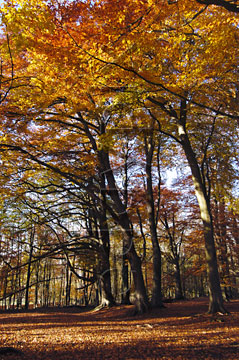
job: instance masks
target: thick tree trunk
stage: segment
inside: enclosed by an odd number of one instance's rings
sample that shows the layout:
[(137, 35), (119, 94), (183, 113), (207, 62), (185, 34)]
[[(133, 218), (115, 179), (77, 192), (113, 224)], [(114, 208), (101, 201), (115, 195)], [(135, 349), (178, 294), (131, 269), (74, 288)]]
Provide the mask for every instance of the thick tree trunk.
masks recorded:
[(143, 277), (141, 265), (141, 261), (136, 252), (134, 248), (134, 246), (133, 245), (128, 255), (129, 260), (131, 267), (131, 271), (133, 276), (134, 284), (134, 288), (135, 292), (134, 297), (134, 303), (136, 308), (136, 312), (137, 314), (141, 314), (147, 312), (149, 309), (149, 304), (147, 296)]
[(141, 265), (141, 261), (137, 254), (135, 250), (133, 239), (133, 232), (132, 225), (125, 207), (120, 197), (116, 184), (112, 170), (110, 165), (108, 153), (103, 150), (99, 152), (99, 157), (101, 164), (107, 179), (109, 189), (108, 192), (110, 196), (113, 203), (113, 208), (111, 213), (123, 231), (123, 245), (126, 257), (129, 261), (131, 267), (131, 271), (133, 276), (135, 292), (135, 300), (136, 312), (141, 313), (147, 311), (149, 308), (149, 304), (146, 292), (142, 271)]
[[(108, 151), (103, 148), (99, 149), (95, 140), (90, 131), (89, 127), (80, 114), (79, 118), (80, 118), (84, 126), (87, 135), (95, 152), (97, 153), (99, 162), (99, 167), (107, 180), (107, 195), (110, 196), (112, 204), (108, 204), (107, 209), (113, 218), (123, 230), (123, 239), (125, 252), (130, 264), (134, 280), (136, 309), (137, 312), (145, 312), (149, 307), (149, 305), (144, 282), (141, 267), (141, 262), (135, 250), (133, 240), (133, 229), (125, 206), (123, 203), (116, 185), (114, 175), (110, 164)], [(105, 128), (104, 119), (102, 119), (99, 128), (101, 134), (105, 134)]]
[(223, 298), (220, 283), (214, 238), (212, 218), (210, 208), (210, 202), (207, 195), (206, 188), (202, 180), (202, 179), (199, 167), (195, 154), (192, 149), (190, 141), (186, 132), (186, 121), (182, 118), (186, 117), (186, 102), (182, 100), (181, 105), (181, 113), (180, 120), (178, 123), (178, 130), (180, 137), (181, 143), (191, 170), (195, 191), (199, 206), (203, 226), (205, 243), (205, 250), (207, 266), (209, 294), (209, 307), (208, 312), (213, 313), (220, 312), (225, 313), (226, 311), (223, 304)]
[(101, 275), (100, 280), (101, 278), (101, 292), (100, 307), (104, 307), (107, 306), (107, 307), (115, 305), (115, 301), (111, 290), (111, 283), (110, 268), (108, 267)]

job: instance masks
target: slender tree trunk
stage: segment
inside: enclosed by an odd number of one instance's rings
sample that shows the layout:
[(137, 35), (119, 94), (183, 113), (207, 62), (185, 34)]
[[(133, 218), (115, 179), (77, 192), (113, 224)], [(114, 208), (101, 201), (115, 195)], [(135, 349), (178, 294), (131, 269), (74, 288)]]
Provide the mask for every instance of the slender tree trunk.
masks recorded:
[(29, 307), (29, 289), (31, 273), (31, 266), (33, 251), (33, 246), (35, 231), (34, 226), (31, 230), (30, 236), (29, 253), (28, 263), (27, 276), (26, 284), (25, 301), (25, 309), (28, 309)]
[(169, 225), (168, 220), (166, 212), (162, 221), (168, 235), (171, 254), (173, 259), (173, 263), (175, 266), (175, 286), (176, 284), (175, 291), (175, 298), (177, 299), (181, 299), (184, 297), (183, 294), (181, 277), (180, 264), (179, 260), (180, 256), (180, 253), (175, 242), (175, 228), (174, 215), (173, 218), (173, 231), (171, 231)]
[(35, 290), (35, 298), (34, 303), (35, 308), (37, 308), (38, 304), (38, 299), (39, 283), (39, 277), (40, 265), (40, 261), (38, 260), (36, 264), (35, 275), (35, 283), (36, 281)]
[(219, 254), (219, 266), (222, 279), (224, 286), (224, 297), (229, 301), (231, 294), (231, 290), (229, 285), (228, 287), (228, 283), (230, 283), (230, 270), (229, 261), (227, 231), (227, 224), (224, 199), (222, 199), (218, 202), (215, 198), (214, 205), (214, 225), (217, 242), (219, 249), (218, 248)]
[[(8, 279), (8, 272), (9, 271), (5, 270), (4, 283), (3, 291), (4, 305), (4, 309), (7, 310), (7, 301), (6, 303), (7, 295)], [(13, 301), (13, 306), (15, 305)], [(16, 287), (15, 288), (16, 290)]]
[(178, 130), (182, 146), (192, 173), (192, 179), (194, 184), (195, 192), (198, 202), (203, 225), (205, 245), (205, 250), (208, 276), (209, 298), (209, 307), (208, 312), (213, 313), (220, 312), (225, 313), (226, 311), (224, 307), (219, 275), (214, 238), (213, 225), (210, 207), (210, 201), (208, 197), (205, 185), (203, 182), (198, 163), (195, 154), (192, 149), (191, 144), (186, 131), (186, 101), (182, 100), (181, 103), (181, 108), (180, 121), (178, 118)]
[(183, 293), (182, 287), (181, 274), (180, 268), (179, 261), (178, 257), (176, 257), (175, 262), (176, 271), (175, 272), (175, 281), (176, 285), (175, 294), (175, 299), (182, 299), (184, 298)]
[[(122, 280), (121, 299), (121, 303), (124, 304), (130, 304), (130, 296), (129, 275), (129, 267), (127, 257), (127, 253), (123, 243), (122, 250)], [(126, 147), (124, 150), (124, 164), (123, 185), (123, 191), (124, 205), (126, 209), (128, 205), (128, 162), (129, 152), (128, 139), (126, 142)]]
[(129, 276), (129, 269), (126, 251), (126, 250), (123, 246), (122, 264), (122, 278), (121, 297), (121, 303), (124, 304), (130, 304), (130, 295)]
[(153, 188), (152, 179), (152, 162), (153, 158), (154, 148), (153, 134), (151, 134), (148, 139), (145, 136), (145, 143), (146, 165), (146, 178), (147, 182), (146, 191), (146, 196), (148, 215), (149, 222), (151, 239), (153, 251), (153, 282), (151, 304), (154, 307), (162, 307), (163, 305), (162, 301), (161, 282), (161, 250), (158, 242), (157, 233), (157, 226), (155, 217), (154, 202)]
[(22, 293), (23, 292), (19, 291), (22, 287), (21, 276), (21, 270), (20, 265), (21, 263), (22, 247), (18, 242), (18, 245), (17, 262), (18, 268), (16, 272), (16, 290), (18, 290), (17, 293), (17, 309), (20, 309), (22, 305)]
[(106, 306), (110, 306), (115, 305), (115, 301), (113, 295), (112, 296), (111, 279), (111, 270), (109, 258), (110, 254), (110, 243), (108, 227), (105, 211), (103, 214), (103, 218), (101, 218), (101, 224), (100, 229), (101, 237), (103, 245), (103, 253), (101, 256), (101, 272), (100, 276), (101, 288), (101, 296), (100, 305), (101, 307)]
[(67, 262), (66, 269), (66, 276), (65, 293), (65, 306), (69, 306), (70, 292), (70, 276), (71, 274), (68, 263)]
[(100, 177), (100, 184), (101, 192), (100, 194), (101, 200), (99, 218), (100, 232), (100, 236), (102, 241), (103, 247), (103, 251), (101, 255), (101, 273), (100, 277), (101, 283), (101, 292), (102, 290), (101, 299), (101, 306), (111, 306), (115, 304), (114, 298), (112, 294), (111, 281), (111, 277), (110, 254), (110, 238), (108, 224), (107, 220), (106, 203), (106, 196), (105, 192), (106, 190), (105, 177), (103, 172), (101, 172)]

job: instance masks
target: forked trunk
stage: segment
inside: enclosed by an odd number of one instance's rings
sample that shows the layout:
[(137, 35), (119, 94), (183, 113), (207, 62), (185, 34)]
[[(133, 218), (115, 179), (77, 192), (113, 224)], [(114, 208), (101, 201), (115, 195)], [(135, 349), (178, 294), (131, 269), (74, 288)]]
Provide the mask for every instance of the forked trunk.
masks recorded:
[(141, 265), (141, 261), (137, 254), (134, 246), (133, 237), (133, 232), (132, 225), (127, 212), (125, 206), (122, 202), (116, 184), (114, 176), (110, 163), (109, 158), (109, 154), (102, 149), (99, 153), (99, 159), (107, 180), (109, 191), (108, 189), (108, 194), (109, 194), (113, 203), (112, 215), (114, 214), (115, 219), (123, 231), (124, 252), (126, 256), (129, 261), (134, 282), (135, 294), (135, 304), (137, 313), (143, 313), (149, 309), (149, 304), (146, 292), (142, 271)]

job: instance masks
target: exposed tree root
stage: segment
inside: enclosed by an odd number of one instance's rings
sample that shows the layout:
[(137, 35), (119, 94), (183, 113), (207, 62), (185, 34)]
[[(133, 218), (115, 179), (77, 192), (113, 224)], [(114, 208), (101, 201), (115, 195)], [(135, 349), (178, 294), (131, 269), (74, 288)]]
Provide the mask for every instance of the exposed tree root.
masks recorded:
[(101, 310), (105, 308), (110, 308), (116, 305), (115, 303), (107, 301), (104, 301), (92, 310), (94, 311), (92, 312), (96, 312)]
[(213, 314), (225, 315), (230, 313), (226, 310), (226, 309), (223, 304), (219, 304), (218, 302), (213, 302), (209, 304), (209, 308), (207, 313), (210, 314), (215, 315)]

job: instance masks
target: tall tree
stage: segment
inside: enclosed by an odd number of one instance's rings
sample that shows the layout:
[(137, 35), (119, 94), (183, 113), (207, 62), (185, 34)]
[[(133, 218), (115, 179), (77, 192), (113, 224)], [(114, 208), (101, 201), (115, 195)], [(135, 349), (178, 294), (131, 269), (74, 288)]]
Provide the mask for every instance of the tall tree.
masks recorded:
[[(118, 2), (105, 1), (89, 2), (79, 1), (60, 4), (41, 1), (36, 5), (26, 0), (16, 5), (14, 1), (7, 2), (2, 14), (9, 34), (13, 34), (11, 46), (16, 51), (19, 74), (24, 75), (27, 80), (21, 88), (10, 92), (11, 98), (5, 109), (5, 116), (11, 114), (2, 125), (5, 136), (2, 140), (2, 148), (18, 150), (25, 160), (29, 159), (75, 182), (79, 182), (89, 170), (94, 174), (96, 159), (104, 173), (109, 188), (107, 193), (113, 204), (106, 210), (114, 217), (123, 229), (130, 262), (141, 309), (147, 308), (147, 300), (138, 257), (132, 244), (133, 235), (131, 222), (117, 187), (116, 180), (111, 168), (109, 151), (101, 146), (108, 143), (106, 132), (108, 121), (102, 121), (102, 107), (111, 113), (112, 105), (124, 118), (124, 122), (116, 120), (116, 111), (111, 119), (114, 128), (118, 129), (138, 115), (136, 108), (144, 109), (137, 126), (155, 120), (161, 133), (169, 137), (182, 147), (191, 171), (204, 229), (206, 256), (208, 268), (210, 295), (209, 312), (224, 311), (217, 266), (210, 202), (210, 185), (203, 165), (205, 152), (199, 153), (194, 137), (198, 135), (198, 125), (205, 121), (205, 115), (200, 116), (203, 108), (210, 117), (214, 114), (238, 120), (237, 110), (230, 108), (234, 95), (238, 72), (237, 55), (238, 35), (238, 19), (222, 8), (203, 6), (191, 1), (136, 1), (122, 0)], [(79, 150), (79, 142), (83, 143), (79, 158), (85, 169), (76, 167), (73, 159), (65, 158), (59, 149), (61, 142), (70, 153)], [(14, 138), (12, 133), (24, 130), (24, 138)], [(16, 113), (21, 115), (21, 121), (11, 122), (16, 118)], [(90, 142), (91, 150), (90, 154), (84, 151)], [(211, 142), (210, 133), (205, 150)], [(50, 141), (42, 146), (43, 138)], [(32, 120), (36, 129), (33, 134)]]
[[(200, 168), (200, 163), (193, 146), (192, 138), (196, 123), (192, 113), (198, 110), (195, 106), (213, 109), (216, 105), (210, 106), (209, 99), (214, 96), (214, 102), (221, 101), (212, 88), (209, 80), (220, 86), (216, 73), (223, 74), (222, 64), (230, 70), (232, 65), (231, 77), (236, 67), (236, 63), (225, 62), (225, 54), (231, 52), (231, 48), (225, 48), (221, 66), (216, 68), (216, 64), (211, 61), (206, 65), (202, 58), (201, 48), (209, 54), (219, 44), (215, 37), (216, 32), (212, 34), (210, 42), (204, 41), (204, 36), (209, 30), (207, 21), (210, 17), (210, 11), (207, 17), (202, 15), (202, 10), (190, 7), (189, 3), (185, 4), (178, 3), (181, 8), (181, 23), (177, 26), (176, 17), (180, 13), (172, 6), (170, 21), (164, 12), (157, 13), (157, 5), (149, 9), (152, 20), (152, 14), (161, 18), (161, 22), (158, 27), (154, 21), (148, 21), (146, 10), (141, 8), (141, 17), (134, 29), (122, 34), (119, 30), (117, 43), (122, 45), (123, 40), (127, 45), (127, 50), (122, 50), (114, 44), (114, 49), (118, 59), (110, 62), (109, 55), (112, 42), (107, 44), (108, 48), (103, 61), (112, 67), (117, 68), (125, 73), (124, 82), (135, 88), (139, 95), (144, 88), (148, 94), (147, 101), (151, 103), (148, 107), (151, 117), (159, 122), (162, 133), (166, 134), (176, 141), (181, 145), (186, 157), (191, 171), (204, 229), (205, 247), (208, 270), (210, 297), (209, 312), (224, 311), (218, 271), (214, 239), (212, 218), (210, 206), (210, 190), (207, 186), (203, 172)], [(236, 20), (225, 26), (225, 31), (228, 35), (229, 27), (236, 32)], [(132, 24), (134, 20), (124, 17), (123, 19), (119, 16), (121, 24)], [(170, 125), (162, 124), (161, 113), (166, 115), (167, 120), (172, 121)], [(200, 83), (196, 84), (192, 78), (196, 73), (201, 76)], [(151, 35), (146, 37), (150, 48), (143, 41), (142, 34), (146, 32)], [(176, 39), (168, 34), (175, 32), (180, 30), (180, 36)], [(220, 21), (221, 14), (217, 11), (214, 24)], [(136, 22), (139, 8), (135, 7), (133, 14)], [(222, 87), (229, 86), (229, 81), (223, 78)], [(208, 94), (208, 98), (202, 99), (202, 89)], [(132, 51), (131, 42), (134, 37), (134, 51)], [(219, 105), (216, 113), (223, 113)], [(102, 61), (102, 55), (98, 54), (98, 60)], [(158, 110), (151, 110), (152, 106), (158, 107)], [(160, 120), (156, 118), (158, 113)], [(189, 31), (187, 36), (187, 26)]]

